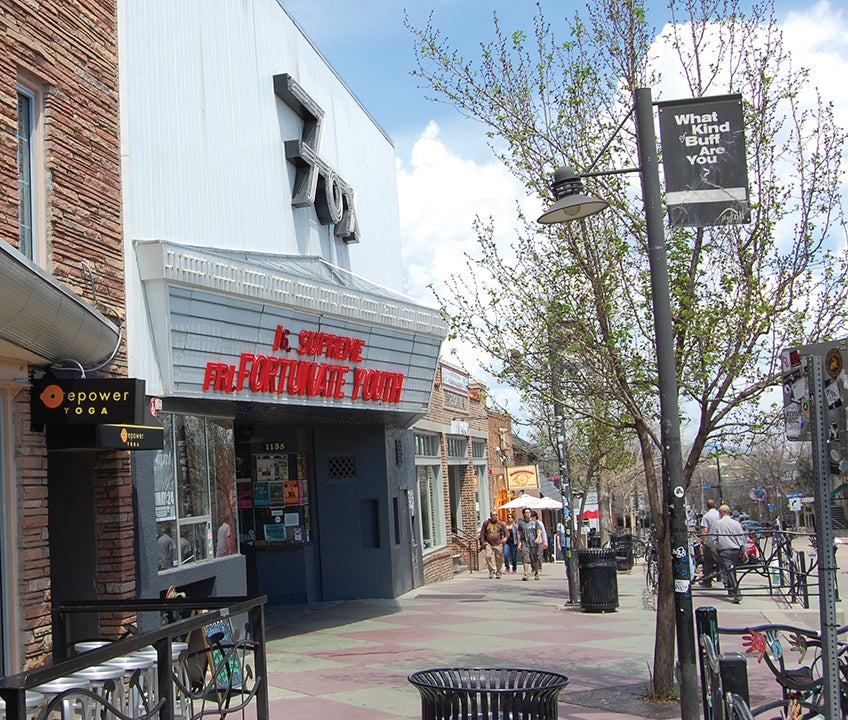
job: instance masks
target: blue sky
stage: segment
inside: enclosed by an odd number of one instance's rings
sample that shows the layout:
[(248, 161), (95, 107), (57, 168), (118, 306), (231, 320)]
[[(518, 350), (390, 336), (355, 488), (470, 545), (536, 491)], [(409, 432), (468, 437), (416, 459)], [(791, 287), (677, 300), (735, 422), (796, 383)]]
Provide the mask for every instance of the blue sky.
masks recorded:
[[(436, 120), (444, 130), (456, 133), (474, 133), (475, 128), (448, 105), (426, 100), (427, 93), (418, 87), (420, 81), (410, 75), (415, 66), (412, 35), (404, 26), (405, 12), (415, 27), (424, 27), (432, 10), (435, 26), (442, 30), (452, 45), (464, 53), (473, 54), (480, 43), (491, 36), (493, 12), (497, 13), (504, 27), (510, 29), (527, 25), (534, 13), (534, 4), (528, 0), (497, 0), (482, 2), (471, 0), (366, 0), (359, 2), (336, 0), (282, 0), (287, 9), (377, 122), (393, 140), (400, 155), (407, 152), (430, 120)], [(542, 2), (543, 9), (569, 7), (569, 2)], [(548, 18), (553, 20), (557, 14), (551, 11)]]
[[(429, 305), (436, 303), (428, 284), (441, 287), (447, 277), (464, 266), (464, 254), (476, 252), (476, 239), (471, 227), (476, 216), (493, 218), (502, 243), (509, 244), (515, 220), (515, 203), (519, 201), (530, 216), (539, 206), (490, 155), (481, 125), (460, 115), (452, 106), (426, 99), (428, 94), (410, 74), (415, 67), (412, 35), (404, 26), (404, 8), (414, 26), (423, 28), (431, 11), (434, 25), (467, 59), (477, 57), (480, 43), (492, 39), (492, 14), (496, 11), (505, 31), (529, 27), (535, 10), (533, 0), (359, 0), (280, 0), (366, 109), (394, 142), (397, 159), (399, 205), (405, 272), (403, 291)], [(776, 0), (776, 17), (796, 63), (812, 69), (812, 78), (826, 99), (832, 101), (843, 126), (848, 126), (848, 54), (848, 5), (847, 1)], [(546, 19), (554, 25), (588, 0), (540, 0)], [(473, 350), (455, 347), (456, 361), (486, 383), (486, 376), (478, 371)], [(495, 389), (496, 400), (516, 412), (520, 400), (505, 389)], [(659, 29), (668, 17), (664, 0), (656, 1), (653, 22)]]

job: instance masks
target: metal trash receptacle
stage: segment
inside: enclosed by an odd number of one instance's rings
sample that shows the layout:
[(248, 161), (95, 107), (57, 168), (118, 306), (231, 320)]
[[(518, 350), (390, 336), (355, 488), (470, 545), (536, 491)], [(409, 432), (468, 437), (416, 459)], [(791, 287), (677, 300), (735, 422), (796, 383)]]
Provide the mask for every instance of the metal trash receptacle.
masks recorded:
[(631, 570), (634, 564), (633, 552), (632, 535), (628, 534), (615, 535), (611, 533), (610, 538), (610, 545), (616, 552), (616, 562), (618, 571), (627, 571)]
[(436, 668), (413, 673), (408, 678), (409, 682), (416, 686), (421, 696), (421, 720), (477, 720), (495, 718), (522, 720), (558, 720), (558, 694), (569, 682), (567, 677), (558, 673), (536, 670), (508, 668)]
[(584, 612), (614, 612), (618, 607), (619, 603), (617, 581), (617, 574), (616, 551), (610, 547), (606, 549), (580, 549), (577, 554), (578, 562), (581, 607)]

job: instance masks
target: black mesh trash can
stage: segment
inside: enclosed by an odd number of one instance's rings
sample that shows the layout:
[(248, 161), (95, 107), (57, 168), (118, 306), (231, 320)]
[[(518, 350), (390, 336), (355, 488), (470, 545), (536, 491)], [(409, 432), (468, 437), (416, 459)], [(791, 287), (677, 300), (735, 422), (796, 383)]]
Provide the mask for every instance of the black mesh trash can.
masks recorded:
[(558, 694), (569, 682), (565, 676), (557, 673), (525, 669), (479, 668), (437, 668), (414, 673), (407, 678), (418, 690), (421, 696), (422, 720), (486, 720), (493, 719), (514, 720), (558, 720)]
[(610, 546), (615, 550), (616, 558), (616, 563), (618, 571), (628, 571), (632, 569), (634, 563), (633, 554), (632, 535), (628, 534), (616, 535), (610, 534)]
[(617, 581), (616, 552), (612, 547), (607, 549), (579, 549), (577, 555), (578, 561), (581, 607), (584, 612), (614, 612), (619, 606)]

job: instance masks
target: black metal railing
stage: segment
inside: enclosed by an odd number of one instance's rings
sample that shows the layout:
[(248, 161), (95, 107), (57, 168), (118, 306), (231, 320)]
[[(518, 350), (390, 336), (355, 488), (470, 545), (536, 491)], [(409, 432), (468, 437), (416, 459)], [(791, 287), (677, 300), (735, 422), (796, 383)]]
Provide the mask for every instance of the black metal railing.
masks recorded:
[[(824, 717), (825, 705), (823, 693), (822, 641), (820, 631), (783, 624), (766, 624), (741, 628), (719, 627), (716, 608), (702, 607), (696, 611), (704, 720), (747, 720), (777, 711), (788, 717)], [(757, 660), (757, 666), (767, 668), (775, 684), (772, 697), (751, 708), (746, 657), (739, 651), (721, 652), (721, 638), (727, 639), (733, 636), (740, 638), (745, 654)], [(840, 693), (843, 716), (848, 709), (848, 645), (841, 639), (838, 652)], [(848, 626), (837, 629), (837, 636), (844, 638), (848, 633)], [(798, 651), (798, 660), (790, 661), (788, 655), (793, 650)]]
[[(818, 596), (818, 558), (794, 547), (793, 542), (810, 545), (813, 535), (776, 530), (767, 532), (761, 537), (753, 537), (755, 551), (747, 563), (735, 565), (735, 573), (739, 586), (746, 596), (779, 596), (788, 603), (797, 603), (807, 610), (810, 605), (810, 597)], [(710, 575), (702, 575), (692, 582), (692, 590), (699, 590), (698, 581), (708, 581), (721, 580), (721, 570), (717, 569)]]
[[(104, 710), (122, 720), (175, 720), (178, 714), (189, 720), (211, 715), (222, 719), (255, 703), (256, 720), (269, 720), (264, 611), (265, 595), (253, 597), (231, 597), (152, 600), (68, 602), (54, 608), (54, 661), (45, 666), (8, 676), (0, 676), (0, 697), (5, 703), (6, 720), (25, 720), (29, 717), (46, 718), (58, 704), (69, 696), (102, 705)], [(85, 689), (68, 689), (38, 709), (27, 708), (27, 691), (150, 647), (157, 651), (155, 690), (136, 713), (116, 706), (108, 698)], [(93, 650), (69, 656), (69, 625), (71, 618), (82, 614), (155, 613), (162, 626), (152, 631), (132, 634)], [(184, 650), (175, 656), (172, 644), (190, 637), (193, 632), (203, 637), (203, 647)], [(245, 625), (232, 633), (204, 632), (221, 626), (221, 620), (231, 627), (232, 618), (246, 618)]]
[(479, 569), (479, 558), (480, 546), (479, 539), (475, 536), (471, 536), (465, 533), (459, 528), (452, 530), (452, 543), (459, 546), (467, 558), (467, 563), (470, 573)]

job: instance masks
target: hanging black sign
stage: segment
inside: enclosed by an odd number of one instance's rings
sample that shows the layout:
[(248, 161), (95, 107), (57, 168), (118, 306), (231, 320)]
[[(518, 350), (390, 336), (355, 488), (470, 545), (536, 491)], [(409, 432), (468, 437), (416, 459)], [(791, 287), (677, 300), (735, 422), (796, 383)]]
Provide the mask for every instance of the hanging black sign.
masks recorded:
[(698, 227), (750, 223), (750, 212), (744, 128), (740, 94), (725, 96), (683, 100), (658, 103), (663, 166), (670, 226), (675, 227)]
[(71, 427), (47, 426), (47, 449), (53, 451), (59, 450), (114, 449), (131, 451), (142, 450), (161, 450), (164, 446), (164, 428), (160, 426), (106, 424), (102, 425), (79, 425)]
[(53, 377), (46, 377), (33, 383), (31, 394), (31, 420), (32, 424), (55, 425), (66, 425), (75, 424), (98, 425), (113, 423), (142, 424), (145, 418), (145, 381), (140, 379), (114, 378), (90, 378), (60, 379)]

